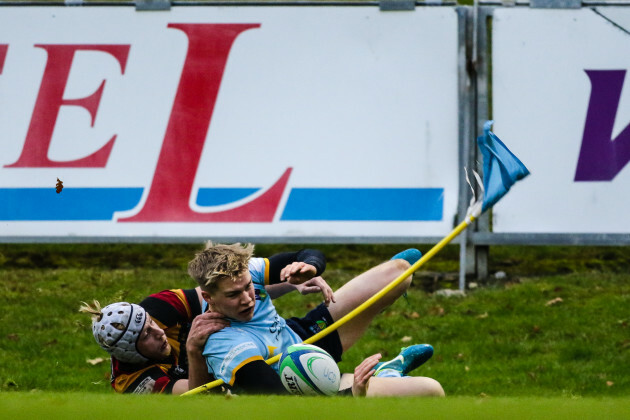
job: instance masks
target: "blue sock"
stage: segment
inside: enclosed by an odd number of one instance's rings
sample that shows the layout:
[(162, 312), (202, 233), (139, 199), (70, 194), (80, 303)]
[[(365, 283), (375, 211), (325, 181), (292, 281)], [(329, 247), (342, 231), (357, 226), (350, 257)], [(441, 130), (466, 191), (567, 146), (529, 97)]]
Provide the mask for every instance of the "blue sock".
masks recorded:
[(421, 258), (422, 254), (420, 251), (414, 248), (410, 248), (410, 249), (405, 250), (395, 255), (390, 259), (392, 260), (399, 259), (403, 259), (410, 263), (412, 265), (414, 264)]
[[(421, 258), (422, 254), (420, 251), (414, 248), (410, 248), (403, 251), (393, 256), (390, 260), (400, 259), (404, 259), (412, 265), (414, 264)], [(407, 300), (407, 292), (404, 292), (402, 296)]]

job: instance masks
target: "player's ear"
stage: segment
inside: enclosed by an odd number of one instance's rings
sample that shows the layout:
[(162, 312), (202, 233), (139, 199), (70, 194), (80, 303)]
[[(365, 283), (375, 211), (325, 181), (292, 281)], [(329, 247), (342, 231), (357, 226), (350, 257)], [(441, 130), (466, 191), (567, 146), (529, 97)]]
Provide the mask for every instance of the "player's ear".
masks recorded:
[(202, 298), (209, 304), (207, 305), (211, 305), (213, 302), (211, 295), (207, 292), (202, 290), (201, 293)]

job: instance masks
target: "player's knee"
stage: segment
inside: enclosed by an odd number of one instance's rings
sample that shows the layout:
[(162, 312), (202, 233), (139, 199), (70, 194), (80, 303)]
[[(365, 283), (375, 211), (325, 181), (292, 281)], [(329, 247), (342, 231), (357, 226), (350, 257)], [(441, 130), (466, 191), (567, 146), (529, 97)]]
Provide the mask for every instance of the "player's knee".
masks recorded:
[(398, 271), (401, 274), (407, 270), (411, 265), (409, 262), (403, 259), (393, 259), (395, 260), (390, 260), (390, 263), (394, 270)]
[(426, 380), (424, 384), (425, 394), (427, 396), (440, 397), (444, 397), (445, 395), (443, 388), (439, 382), (431, 378), (425, 378)]
[[(408, 270), (411, 265), (410, 263), (403, 259), (397, 259), (395, 260), (391, 260), (390, 262), (392, 266), (393, 274), (394, 277), (398, 277)], [(400, 287), (406, 290), (410, 285), (412, 280), (412, 276), (411, 274), (402, 282)]]

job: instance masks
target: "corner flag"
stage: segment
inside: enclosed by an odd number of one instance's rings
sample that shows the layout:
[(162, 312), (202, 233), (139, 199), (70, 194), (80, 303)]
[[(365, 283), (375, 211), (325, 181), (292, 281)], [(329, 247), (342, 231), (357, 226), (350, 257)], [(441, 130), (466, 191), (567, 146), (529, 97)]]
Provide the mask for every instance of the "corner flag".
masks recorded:
[(484, 134), (476, 139), (483, 157), (483, 178), (484, 194), (482, 208), (482, 212), (493, 206), (497, 202), (507, 193), (512, 185), (517, 181), (527, 176), (530, 172), (524, 165), (505, 145), (490, 129), (494, 121), (487, 121), (484, 125)]

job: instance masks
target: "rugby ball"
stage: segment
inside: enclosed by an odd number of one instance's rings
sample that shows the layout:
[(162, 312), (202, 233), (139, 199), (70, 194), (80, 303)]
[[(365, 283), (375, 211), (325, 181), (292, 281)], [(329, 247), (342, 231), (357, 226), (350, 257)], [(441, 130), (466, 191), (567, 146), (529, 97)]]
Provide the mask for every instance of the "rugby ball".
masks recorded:
[(340, 371), (334, 359), (325, 351), (317, 346), (306, 344), (293, 344), (281, 355), (279, 371), (282, 382), (284, 386), (291, 394), (304, 395), (333, 395), (337, 393), (339, 389), (340, 379)]

